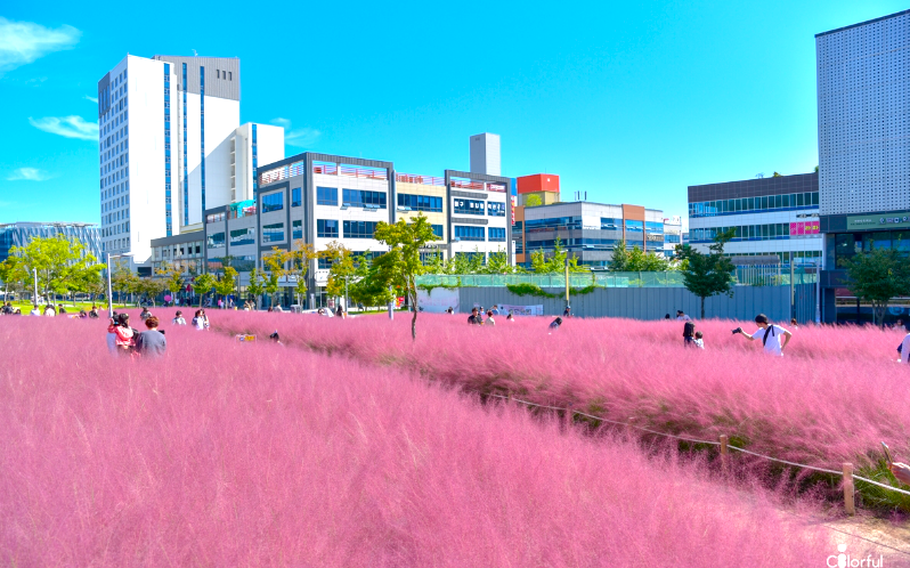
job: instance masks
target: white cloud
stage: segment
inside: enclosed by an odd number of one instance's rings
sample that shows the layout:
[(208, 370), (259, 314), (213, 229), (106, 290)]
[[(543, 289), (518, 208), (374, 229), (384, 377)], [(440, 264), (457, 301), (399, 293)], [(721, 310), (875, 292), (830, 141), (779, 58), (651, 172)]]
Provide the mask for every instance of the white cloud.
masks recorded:
[(84, 99), (88, 100), (96, 104), (98, 103), (98, 99), (96, 97), (92, 97), (87, 95), (84, 95)]
[(35, 168), (24, 167), (16, 170), (6, 178), (9, 181), (17, 181), (21, 180), (32, 181), (44, 181), (52, 178), (53, 176), (39, 169)]
[(47, 117), (36, 119), (29, 117), (29, 122), (35, 127), (43, 131), (71, 138), (86, 140), (98, 140), (98, 124), (85, 121), (81, 116), (67, 116), (65, 117)]
[(279, 117), (271, 120), (270, 123), (285, 128), (285, 142), (290, 145), (299, 147), (308, 148), (314, 146), (321, 136), (321, 132), (315, 129), (305, 127), (293, 130), (291, 120)]
[(0, 17), (0, 74), (26, 64), (30, 63), (43, 56), (56, 51), (70, 49), (78, 42), (82, 32), (70, 25), (64, 25), (56, 29), (51, 29), (32, 22), (16, 22)]

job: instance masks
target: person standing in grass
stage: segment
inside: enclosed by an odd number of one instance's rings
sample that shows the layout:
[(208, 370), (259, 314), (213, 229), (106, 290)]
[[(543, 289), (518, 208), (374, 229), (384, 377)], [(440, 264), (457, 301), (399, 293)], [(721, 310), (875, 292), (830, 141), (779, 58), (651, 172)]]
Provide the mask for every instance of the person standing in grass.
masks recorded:
[(205, 313), (205, 309), (198, 309), (195, 313), (194, 317), (192, 321), (193, 325), (196, 330), (209, 330), (209, 321)]
[(550, 332), (555, 331), (559, 329), (563, 321), (561, 317), (556, 317), (551, 324), (550, 323), (548, 327), (550, 331)]
[(471, 312), (471, 315), (467, 319), (467, 323), (471, 325), (483, 325), (482, 317), (480, 316), (478, 308), (474, 307)]
[(703, 338), (703, 332), (697, 330), (694, 337), (694, 346), (701, 349), (705, 349)]
[(769, 324), (768, 318), (764, 314), (760, 314), (755, 317), (755, 321), (759, 328), (752, 334), (746, 334), (741, 327), (734, 331), (741, 334), (752, 342), (756, 339), (761, 339), (765, 353), (775, 356), (782, 357), (784, 350), (792, 337), (792, 332), (774, 324)]
[(43, 315), (38, 305), (34, 305), (32, 310), (30, 311), (30, 315), (33, 316), (39, 316)]
[(163, 332), (158, 329), (159, 323), (158, 317), (151, 316), (145, 320), (145, 324), (148, 329), (138, 334), (136, 341), (136, 351), (143, 356), (154, 357), (165, 355), (167, 345), (166, 338)]
[(684, 323), (684, 330), (683, 334), (685, 347), (690, 347), (695, 345), (695, 324), (689, 320)]
[(679, 321), (689, 321), (692, 319), (687, 315), (685, 314), (683, 310), (677, 310), (677, 315), (676, 320)]
[(96, 306), (94, 304), (89, 312), (88, 317), (91, 319), (99, 319), (99, 314)]
[(49, 304), (45, 306), (44, 315), (46, 317), (53, 317), (57, 316), (55, 308), (52, 305)]
[(494, 315), (492, 310), (489, 310), (485, 313), (487, 314), (487, 318), (484, 325), (488, 325), (495, 326), (495, 321), (493, 317), (493, 315)]
[(152, 313), (149, 310), (147, 306), (143, 306), (140, 315), (140, 319), (143, 321), (147, 320), (150, 317), (152, 317)]
[(174, 325), (186, 325), (186, 321), (184, 317), (182, 315), (182, 311), (178, 310), (177, 312), (176, 310), (175, 316), (172, 321), (173, 326)]

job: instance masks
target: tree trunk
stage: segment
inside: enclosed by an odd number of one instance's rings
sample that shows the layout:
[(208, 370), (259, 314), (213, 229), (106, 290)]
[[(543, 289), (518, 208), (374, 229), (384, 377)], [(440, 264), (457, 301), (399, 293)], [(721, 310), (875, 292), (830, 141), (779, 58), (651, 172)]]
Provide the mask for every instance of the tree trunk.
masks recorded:
[(700, 319), (705, 319), (705, 299), (706, 299), (703, 295), (700, 299), (701, 303), (701, 314)]

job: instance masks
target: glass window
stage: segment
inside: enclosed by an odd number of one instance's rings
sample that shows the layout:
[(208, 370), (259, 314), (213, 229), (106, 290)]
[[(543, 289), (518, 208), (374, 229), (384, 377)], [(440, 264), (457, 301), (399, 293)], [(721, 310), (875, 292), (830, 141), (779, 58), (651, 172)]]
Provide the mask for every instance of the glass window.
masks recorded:
[(262, 230), (263, 235), (262, 242), (267, 243), (283, 242), (285, 240), (284, 233), (284, 223), (277, 223), (275, 224), (263, 225)]
[(790, 203), (790, 199), (791, 195), (787, 194), (782, 196), (782, 207), (786, 208), (791, 207)]
[(455, 239), (465, 241), (485, 241), (485, 234), (484, 227), (454, 225), (455, 233)]
[(485, 211), (484, 202), (479, 200), (471, 200), (459, 198), (454, 198), (454, 213), (458, 214), (479, 215), (484, 215)]
[(377, 224), (376, 222), (362, 221), (343, 221), (344, 238), (355, 238), (368, 239), (373, 238)]
[(302, 192), (301, 188), (293, 188), (291, 191), (292, 200), (291, 207), (299, 207), (302, 203)]
[(398, 194), (397, 199), (397, 205), (399, 209), (416, 211), (437, 212), (442, 212), (442, 197), (428, 196), (424, 195)]
[(380, 192), (361, 190), (343, 189), (343, 205), (351, 207), (362, 207), (366, 209), (385, 209), (387, 206), (386, 195), (384, 192)]
[(488, 216), (505, 216), (505, 203), (493, 202), (487, 202), (487, 212)]
[(292, 223), (292, 239), (303, 239), (302, 230), (302, 220), (293, 220)]
[(225, 243), (225, 232), (219, 232), (217, 233), (209, 234), (207, 240), (207, 248), (219, 248), (224, 247)]
[(506, 239), (506, 232), (505, 228), (489, 227), (489, 241), (494, 242), (504, 242)]
[(878, 232), (872, 233), (873, 237), (873, 245), (874, 249), (888, 249), (892, 247), (891, 239), (892, 233), (889, 231), (884, 231), (882, 232)]
[(811, 204), (815, 206), (819, 206), (819, 193), (817, 192), (813, 192), (815, 193), (811, 193)]
[(444, 238), (443, 225), (438, 224), (431, 225), (434, 235), (438, 240), (442, 240)]
[(319, 205), (338, 206), (338, 189), (329, 187), (317, 187), (317, 204)]
[(775, 208), (779, 208), (783, 207), (783, 203), (782, 195), (777, 195), (774, 197), (775, 201)]
[(243, 228), (245, 229), (230, 230), (230, 244), (232, 247), (237, 246), (255, 244), (255, 230), (252, 228)]
[(893, 248), (904, 254), (910, 253), (910, 231), (905, 230), (903, 231), (894, 231), (892, 234)]
[(804, 206), (804, 195), (806, 194), (800, 193), (797, 194), (797, 206), (800, 207)]
[[(317, 237), (326, 238), (339, 238), (338, 225), (338, 220), (329, 220), (317, 219)], [(347, 229), (347, 221), (346, 223), (346, 231)]]
[(274, 192), (262, 195), (262, 212), (265, 213), (273, 211), (277, 211), (283, 209), (283, 192)]

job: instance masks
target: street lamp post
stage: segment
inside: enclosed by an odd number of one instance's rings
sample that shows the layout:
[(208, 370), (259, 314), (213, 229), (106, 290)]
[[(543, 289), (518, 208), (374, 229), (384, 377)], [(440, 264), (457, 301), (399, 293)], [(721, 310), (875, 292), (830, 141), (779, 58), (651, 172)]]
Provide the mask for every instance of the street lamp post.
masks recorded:
[(37, 269), (33, 268), (34, 280), (34, 304), (36, 307), (39, 303), (38, 292), (38, 284)]

